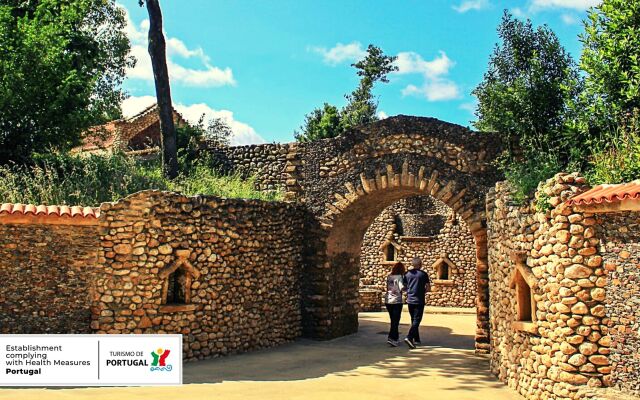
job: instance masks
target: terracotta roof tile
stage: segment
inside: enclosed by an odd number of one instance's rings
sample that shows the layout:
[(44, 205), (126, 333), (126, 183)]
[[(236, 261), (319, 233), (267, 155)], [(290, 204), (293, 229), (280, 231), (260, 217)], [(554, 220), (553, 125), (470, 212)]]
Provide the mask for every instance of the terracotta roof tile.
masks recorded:
[(629, 183), (619, 184), (609, 184), (599, 185), (567, 201), (567, 204), (572, 205), (581, 205), (609, 203), (618, 202), (629, 199), (640, 200), (640, 179)]
[(12, 203), (2, 203), (0, 206), (0, 216), (5, 215), (13, 215), (17, 214), (28, 215), (40, 215), (76, 218), (99, 218), (100, 213), (100, 209), (96, 207), (89, 207), (75, 206), (71, 207), (63, 205), (61, 206), (34, 205), (30, 204)]

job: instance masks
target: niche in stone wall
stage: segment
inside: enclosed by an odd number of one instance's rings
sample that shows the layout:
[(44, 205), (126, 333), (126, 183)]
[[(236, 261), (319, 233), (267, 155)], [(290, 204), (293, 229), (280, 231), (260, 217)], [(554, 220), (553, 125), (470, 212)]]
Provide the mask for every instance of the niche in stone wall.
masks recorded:
[(444, 285), (453, 285), (454, 283), (452, 274), (457, 273), (457, 266), (450, 260), (446, 254), (444, 254), (432, 264), (432, 271), (434, 271), (435, 276), (433, 280), (433, 284)]
[(199, 278), (200, 273), (188, 260), (189, 250), (177, 250), (176, 254), (178, 258), (175, 263), (162, 269), (157, 275), (163, 280), (162, 288), (160, 312), (167, 312), (190, 311), (195, 310), (195, 305), (191, 303), (191, 288), (193, 280)]
[(398, 256), (402, 249), (400, 245), (392, 240), (389, 239), (382, 243), (379, 249), (381, 253), (381, 260), (382, 264), (394, 264), (398, 260)]
[(530, 333), (537, 334), (536, 319), (536, 302), (534, 296), (534, 290), (537, 286), (537, 280), (529, 268), (526, 264), (526, 252), (513, 252), (509, 255), (516, 265), (511, 278), (510, 287), (516, 291), (516, 316), (515, 320), (512, 324), (513, 329)]

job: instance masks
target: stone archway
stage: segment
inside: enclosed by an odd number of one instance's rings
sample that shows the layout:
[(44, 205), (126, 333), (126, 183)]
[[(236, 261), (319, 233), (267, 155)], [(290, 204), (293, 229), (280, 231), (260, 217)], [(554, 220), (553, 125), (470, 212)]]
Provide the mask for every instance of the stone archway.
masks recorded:
[(499, 149), (492, 136), (471, 131), (466, 128), (432, 119), (400, 116), (376, 123), (341, 137), (307, 144), (300, 149), (303, 171), (298, 181), (303, 188), (305, 205), (310, 212), (308, 217), (305, 261), (306, 269), (303, 284), (303, 323), (305, 336), (326, 339), (357, 332), (358, 323), (358, 271), (361, 243), (366, 229), (383, 209), (401, 199), (418, 195), (429, 195), (443, 202), (463, 218), (473, 235), (476, 248), (477, 319), (476, 348), (480, 353), (489, 351), (487, 239), (484, 204), (485, 194), (497, 178), (489, 162)]
[(485, 196), (499, 179), (491, 165), (500, 150), (499, 141), (491, 134), (475, 132), (467, 128), (432, 118), (405, 116), (396, 116), (354, 129), (338, 137), (307, 143), (298, 143), (246, 146), (215, 151), (223, 165), (230, 170), (258, 177), (258, 187), (263, 190), (284, 189), (286, 200), (297, 202), (306, 212), (302, 278), (302, 313), (303, 335), (314, 338), (328, 339), (355, 332), (357, 328), (358, 261), (361, 241), (367, 226), (387, 206), (398, 200), (415, 195), (430, 195), (440, 200), (457, 213), (467, 224), (475, 240), (478, 324), (476, 335), (476, 349), (486, 352), (489, 348), (487, 252), (486, 245)]

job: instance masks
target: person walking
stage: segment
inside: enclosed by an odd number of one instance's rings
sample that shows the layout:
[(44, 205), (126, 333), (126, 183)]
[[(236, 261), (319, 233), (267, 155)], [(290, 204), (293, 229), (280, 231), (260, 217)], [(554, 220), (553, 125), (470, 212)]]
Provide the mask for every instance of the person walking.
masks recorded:
[(425, 304), (426, 293), (431, 291), (431, 281), (427, 273), (422, 270), (422, 259), (415, 257), (412, 261), (412, 267), (404, 276), (403, 283), (407, 291), (407, 302), (409, 311), (411, 318), (411, 327), (404, 341), (410, 348), (415, 349), (420, 343), (419, 327), (423, 316)]
[(386, 279), (386, 286), (385, 303), (390, 319), (390, 328), (387, 342), (390, 346), (397, 347), (399, 338), (399, 325), (402, 313), (403, 303), (402, 293), (405, 287), (403, 281), (403, 277), (405, 273), (404, 265), (400, 262), (394, 263), (394, 265), (390, 274)]

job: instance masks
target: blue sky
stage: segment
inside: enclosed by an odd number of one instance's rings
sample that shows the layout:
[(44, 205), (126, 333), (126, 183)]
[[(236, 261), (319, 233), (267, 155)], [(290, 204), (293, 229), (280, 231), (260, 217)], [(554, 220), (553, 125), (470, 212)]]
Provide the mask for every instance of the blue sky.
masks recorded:
[[(162, 0), (162, 5), (174, 105), (190, 120), (203, 114), (225, 118), (234, 129), (234, 144), (293, 141), (293, 130), (300, 126), (306, 113), (325, 102), (341, 106), (346, 102), (343, 96), (357, 86), (358, 80), (350, 64), (361, 57), (368, 44), (373, 43), (391, 55), (397, 55), (400, 71), (390, 76), (391, 83), (378, 85), (374, 92), (379, 96), (379, 111), (388, 116), (400, 114), (430, 116), (467, 126), (473, 118), (474, 98), (469, 94), (481, 80), (497, 38), (496, 29), (505, 8), (521, 18), (531, 18), (534, 24), (548, 24), (556, 33), (567, 50), (578, 60), (581, 49), (579, 38), (587, 8), (596, 4), (598, 0), (524, 0), (508, 1), (486, 0), (395, 0), (325, 0), (321, 1), (301, 0)], [(119, 4), (127, 9), (129, 22), (127, 29), (138, 64), (129, 74), (124, 86), (131, 96), (123, 106), (125, 114), (131, 114), (153, 101), (154, 89), (150, 64), (146, 51), (147, 13), (135, 0), (120, 0)]]

